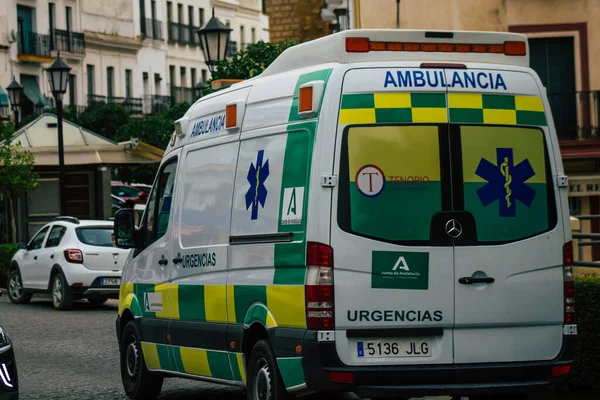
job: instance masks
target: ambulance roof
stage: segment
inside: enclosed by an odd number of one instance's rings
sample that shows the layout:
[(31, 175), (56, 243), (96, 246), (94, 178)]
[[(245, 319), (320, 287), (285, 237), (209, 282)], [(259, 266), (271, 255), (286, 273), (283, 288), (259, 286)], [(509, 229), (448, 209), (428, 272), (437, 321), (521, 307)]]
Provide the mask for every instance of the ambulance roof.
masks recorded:
[[(476, 62), (529, 67), (528, 45), (526, 36), (520, 34), (500, 32), (400, 30), (347, 30), (288, 48), (261, 74), (258, 78), (311, 66), (329, 63), (347, 63), (377, 61), (463, 62)], [(517, 55), (507, 55), (507, 45), (520, 43), (524, 53)]]

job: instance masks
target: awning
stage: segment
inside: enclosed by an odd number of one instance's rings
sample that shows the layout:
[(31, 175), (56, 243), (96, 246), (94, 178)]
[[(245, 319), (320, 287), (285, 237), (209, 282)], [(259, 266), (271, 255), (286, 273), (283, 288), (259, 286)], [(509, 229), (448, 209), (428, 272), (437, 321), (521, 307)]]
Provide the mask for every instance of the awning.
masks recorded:
[(51, 101), (41, 94), (40, 90), (36, 76), (26, 75), (21, 75), (20, 78), (21, 82), (20, 82), (24, 89), (24, 93), (29, 100), (35, 105), (40, 101), (45, 105), (52, 107)]
[(7, 92), (0, 86), (0, 106), (7, 106), (9, 105), (8, 96)]

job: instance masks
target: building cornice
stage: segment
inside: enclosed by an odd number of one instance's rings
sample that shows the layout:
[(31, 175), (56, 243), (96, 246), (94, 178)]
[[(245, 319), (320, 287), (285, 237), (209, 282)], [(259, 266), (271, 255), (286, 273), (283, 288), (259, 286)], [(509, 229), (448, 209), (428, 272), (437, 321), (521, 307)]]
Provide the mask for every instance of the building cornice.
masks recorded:
[(86, 43), (86, 47), (98, 47), (107, 49), (122, 50), (127, 50), (133, 53), (135, 53), (143, 47), (142, 41), (132, 38), (115, 35), (110, 35), (88, 31), (84, 31)]

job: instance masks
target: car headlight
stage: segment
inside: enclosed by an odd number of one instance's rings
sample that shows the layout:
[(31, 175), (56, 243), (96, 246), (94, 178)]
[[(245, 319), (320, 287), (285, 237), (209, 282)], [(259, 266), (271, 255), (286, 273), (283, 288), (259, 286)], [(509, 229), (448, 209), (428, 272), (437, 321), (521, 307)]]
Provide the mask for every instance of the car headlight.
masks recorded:
[(5, 329), (3, 329), (0, 325), (0, 350), (5, 347), (11, 345), (11, 341)]

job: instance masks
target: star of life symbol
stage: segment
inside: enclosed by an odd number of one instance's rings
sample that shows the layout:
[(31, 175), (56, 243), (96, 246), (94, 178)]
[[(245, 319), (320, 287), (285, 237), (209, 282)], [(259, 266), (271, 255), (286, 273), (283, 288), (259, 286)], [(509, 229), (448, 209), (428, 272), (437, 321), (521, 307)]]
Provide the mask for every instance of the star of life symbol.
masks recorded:
[(487, 184), (478, 190), (477, 194), (483, 206), (486, 207), (497, 200), (499, 204), (499, 217), (516, 217), (516, 200), (531, 208), (536, 192), (525, 182), (536, 175), (528, 159), (525, 159), (518, 164), (514, 166), (513, 149), (509, 148), (496, 148), (497, 163), (494, 164), (487, 160), (482, 158), (476, 170), (476, 175), (487, 181)]
[(246, 205), (246, 210), (251, 209), (251, 219), (254, 220), (258, 219), (259, 203), (264, 209), (268, 192), (264, 184), (269, 174), (269, 165), (268, 160), (265, 161), (263, 166), (264, 150), (258, 151), (256, 165), (252, 163), (248, 172), (247, 179), (250, 184), (250, 187), (245, 195)]

